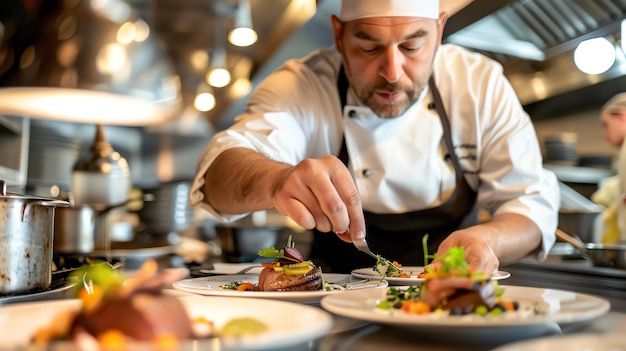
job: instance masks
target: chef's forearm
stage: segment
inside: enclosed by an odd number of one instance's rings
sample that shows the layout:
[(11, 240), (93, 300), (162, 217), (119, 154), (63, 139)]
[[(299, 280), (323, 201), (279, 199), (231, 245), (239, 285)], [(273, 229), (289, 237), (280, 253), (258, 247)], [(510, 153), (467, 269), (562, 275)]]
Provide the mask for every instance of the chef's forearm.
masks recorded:
[(223, 213), (237, 214), (269, 209), (273, 207), (271, 199), (271, 186), (281, 173), (290, 167), (278, 162), (272, 161), (252, 150), (244, 148), (233, 148), (225, 151), (216, 158), (207, 171), (205, 178), (204, 192), (205, 200), (216, 210)]
[(476, 229), (479, 229), (489, 236), (489, 240), (492, 244), (495, 253), (499, 259), (501, 264), (505, 264), (514, 262), (526, 256), (541, 246), (542, 236), (538, 227), (533, 221), (526, 217), (521, 215), (508, 213), (495, 216), (488, 222), (478, 225)]

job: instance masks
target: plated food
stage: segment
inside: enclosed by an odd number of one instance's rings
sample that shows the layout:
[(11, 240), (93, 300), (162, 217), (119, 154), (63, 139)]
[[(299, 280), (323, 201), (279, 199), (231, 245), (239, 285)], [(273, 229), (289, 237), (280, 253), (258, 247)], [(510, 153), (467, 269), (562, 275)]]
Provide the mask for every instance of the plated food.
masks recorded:
[[(261, 272), (258, 281), (256, 285), (245, 285), (245, 290), (274, 291), (313, 291), (322, 290), (323, 286), (322, 274), (319, 268), (314, 265), (311, 260), (305, 260), (300, 252), (292, 241), (290, 235), (286, 246), (279, 250), (273, 247), (266, 248), (258, 252), (259, 256), (274, 259), (272, 263), (261, 263), (265, 267)], [(240, 289), (242, 285), (239, 285), (236, 289)]]
[(387, 281), (378, 279), (371, 280), (355, 278), (348, 274), (324, 273), (323, 276), (324, 281), (322, 290), (296, 291), (268, 291), (237, 289), (237, 287), (246, 284), (257, 285), (260, 274), (254, 274), (219, 275), (208, 277), (190, 278), (175, 282), (171, 285), (177, 290), (197, 294), (209, 296), (242, 297), (248, 297), (266, 299), (275, 299), (292, 302), (312, 304), (318, 304), (323, 297), (329, 295), (339, 293), (342, 291), (366, 288), (384, 288), (388, 286)]
[(264, 321), (243, 317), (233, 320), (217, 330), (210, 318), (191, 319), (181, 301), (176, 297), (163, 293), (163, 288), (187, 275), (187, 269), (169, 269), (158, 272), (157, 262), (148, 259), (141, 267), (135, 276), (128, 277), (106, 265), (96, 265), (88, 266), (73, 272), (69, 279), (76, 282), (76, 296), (82, 302), (79, 309), (62, 311), (57, 317), (54, 323), (39, 328), (33, 335), (33, 343), (40, 345), (46, 345), (52, 342), (67, 340), (83, 346), (91, 344), (109, 346), (122, 346), (129, 342), (150, 342), (160, 346), (176, 344), (180, 340), (192, 338), (204, 338), (222, 335), (263, 333), (268, 328)]
[(460, 327), (473, 329), (486, 326), (496, 328), (525, 326), (551, 322), (564, 322), (594, 318), (607, 312), (610, 306), (608, 301), (590, 296), (555, 290), (501, 286), (488, 273), (471, 271), (465, 259), (465, 250), (461, 247), (453, 247), (441, 259), (440, 270), (426, 269), (422, 275), (423, 283), (417, 286), (399, 287), (389, 287), (384, 292), (369, 290), (344, 292), (340, 294), (323, 298), (321, 302), (322, 307), (338, 315), (375, 322), (406, 326), (416, 326), (426, 329), (431, 329), (439, 326)]
[(378, 308), (385, 310), (397, 310), (408, 313), (417, 314), (439, 313), (460, 315), (474, 313), (482, 315), (489, 313), (496, 315), (504, 313), (517, 311), (519, 307), (519, 302), (502, 298), (503, 289), (499, 287), (496, 281), (491, 280), (491, 274), (484, 272), (476, 272), (471, 270), (465, 258), (465, 249), (459, 246), (450, 248), (441, 258), (441, 266), (436, 270), (432, 267), (428, 268), (419, 276), (425, 280), (420, 287), (411, 287), (405, 290), (390, 289), (386, 299), (379, 304)]
[(553, 323), (565, 324), (589, 321), (605, 314), (610, 310), (610, 304), (607, 300), (590, 295), (552, 289), (512, 286), (504, 286), (503, 298), (518, 301), (519, 307), (516, 312), (497, 315), (490, 314), (480, 315), (475, 313), (460, 315), (445, 313), (412, 314), (396, 310), (381, 310), (378, 305), (387, 298), (388, 289), (368, 289), (342, 292), (322, 298), (321, 307), (337, 315), (371, 322), (413, 329), (433, 337), (439, 336), (449, 338), (451, 333), (458, 337), (470, 338), (499, 337), (512, 333), (537, 336), (546, 334), (555, 328)]
[[(390, 285), (397, 285), (401, 286), (416, 285), (422, 284), (425, 280), (424, 275), (424, 266), (402, 266), (402, 271), (406, 273), (409, 277), (390, 277), (388, 276), (384, 278)], [(353, 270), (351, 273), (352, 277), (363, 279), (382, 279), (381, 275), (371, 267), (366, 267)], [(499, 271), (491, 274), (491, 280), (501, 280), (509, 278), (511, 274), (505, 271)]]
[(388, 286), (388, 282), (378, 276), (373, 279), (363, 279), (355, 278), (348, 274), (342, 274), (324, 273), (309, 260), (305, 259), (289, 237), (286, 245), (280, 249), (269, 247), (258, 251), (258, 256), (271, 261), (261, 263), (263, 267), (259, 274), (229, 274), (186, 279), (171, 284), (175, 289), (186, 292), (212, 296), (231, 296), (276, 299), (293, 302), (318, 304), (323, 296), (347, 290), (375, 287), (382, 288)]
[(154, 342), (127, 341), (126, 348), (120, 347), (106, 348), (91, 344), (89, 348), (79, 347), (73, 340), (55, 340), (46, 345), (32, 344), (32, 339), (37, 330), (59, 322), (58, 316), (68, 312), (81, 310), (82, 302), (78, 299), (67, 299), (41, 302), (21, 303), (0, 308), (0, 339), (2, 343), (0, 349), (6, 350), (53, 351), (116, 350), (212, 350), (218, 348), (222, 350), (254, 351), (278, 349), (297, 349), (301, 344), (305, 344), (326, 334), (333, 326), (333, 319), (329, 313), (316, 307), (273, 300), (224, 297), (215, 298), (197, 295), (185, 295), (176, 297), (182, 304), (190, 320), (210, 320), (216, 330), (223, 330), (228, 323), (242, 318), (258, 320), (266, 324), (267, 330), (256, 334), (235, 336), (216, 334), (210, 337), (181, 339), (173, 347), (155, 347)]

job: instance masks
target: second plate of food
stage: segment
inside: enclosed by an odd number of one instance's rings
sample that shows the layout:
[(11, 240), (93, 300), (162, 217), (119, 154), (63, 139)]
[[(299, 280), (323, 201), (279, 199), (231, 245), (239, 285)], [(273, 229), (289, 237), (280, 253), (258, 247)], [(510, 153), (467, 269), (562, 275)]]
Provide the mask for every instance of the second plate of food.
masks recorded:
[[(408, 278), (390, 277), (383, 278), (391, 285), (410, 285), (421, 284), (424, 280), (423, 278), (419, 278), (418, 275), (424, 271), (424, 266), (403, 266), (402, 270), (410, 276)], [(351, 273), (352, 277), (363, 279), (382, 279), (381, 275), (372, 268), (374, 267), (370, 267), (366, 268), (354, 269)], [(508, 272), (502, 271), (498, 271), (492, 275), (492, 280), (500, 280), (508, 278), (512, 275)]]
[(356, 278), (348, 274), (339, 274), (323, 273), (324, 285), (324, 289), (312, 291), (240, 291), (236, 290), (236, 286), (245, 283), (249, 283), (255, 286), (258, 284), (259, 274), (251, 274), (219, 275), (215, 276), (186, 279), (173, 283), (173, 287), (178, 290), (203, 295), (215, 296), (246, 297), (267, 298), (293, 302), (318, 304), (322, 297), (346, 290), (352, 290), (376, 287), (384, 288), (389, 285), (386, 280), (381, 280), (380, 277), (372, 279), (362, 279)]

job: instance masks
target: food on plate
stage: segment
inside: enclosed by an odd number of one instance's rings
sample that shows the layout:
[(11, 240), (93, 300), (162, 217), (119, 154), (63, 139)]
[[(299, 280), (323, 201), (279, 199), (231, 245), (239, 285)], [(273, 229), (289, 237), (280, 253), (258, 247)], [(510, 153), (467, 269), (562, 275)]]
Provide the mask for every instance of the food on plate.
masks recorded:
[(260, 291), (312, 291), (321, 290), (323, 286), (323, 281), (321, 271), (309, 260), (305, 260), (299, 250), (295, 248), (295, 243), (292, 242), (290, 236), (286, 246), (282, 249), (278, 250), (272, 247), (258, 251), (259, 256), (274, 259), (272, 263), (263, 263), (264, 267), (259, 276), (258, 284), (256, 288)]
[(425, 282), (419, 287), (411, 287), (407, 289), (389, 288), (387, 299), (377, 306), (382, 309), (398, 309), (413, 314), (424, 314), (434, 312), (443, 312), (455, 315), (459, 315), (475, 313), (480, 314), (500, 314), (507, 311), (515, 311), (520, 306), (515, 302), (506, 300), (502, 298), (503, 289), (499, 288), (496, 281), (491, 280), (491, 274), (484, 272), (472, 272), (465, 258), (465, 251), (463, 247), (452, 247), (441, 259), (441, 268), (435, 272), (430, 266), (421, 276)]
[(407, 273), (402, 270), (402, 265), (395, 261), (391, 262), (391, 261), (377, 254), (377, 259), (376, 263), (372, 269), (379, 274), (384, 277), (403, 278), (410, 278), (410, 274)]
[(290, 235), (288, 241), (285, 247), (281, 249), (277, 249), (273, 246), (258, 251), (259, 257), (274, 259), (270, 262), (262, 262), (264, 269), (260, 272), (257, 284), (245, 281), (237, 281), (221, 286), (221, 288), (240, 291), (315, 291), (322, 290), (324, 285), (321, 271), (312, 261), (304, 259), (300, 251), (295, 248), (295, 244)]
[[(182, 279), (188, 275), (188, 271), (183, 268), (159, 270), (156, 261), (148, 260), (141, 266), (136, 275), (129, 277), (107, 265), (93, 265), (84, 267), (72, 273), (69, 278), (76, 281), (76, 297), (82, 301), (81, 309), (74, 311), (65, 311), (55, 320), (54, 324), (38, 330), (33, 337), (35, 343), (42, 344), (57, 340), (72, 340), (80, 346), (94, 345), (119, 346), (131, 341), (148, 342), (155, 343), (160, 346), (175, 344), (177, 340), (206, 337), (219, 334), (221, 330), (216, 330), (210, 320), (204, 317), (191, 319), (179, 298), (164, 293), (163, 288), (178, 280)], [(251, 334), (263, 329), (263, 322), (257, 322), (255, 328), (246, 328), (250, 321), (243, 322), (233, 321), (229, 327), (229, 336), (238, 330), (249, 330)]]

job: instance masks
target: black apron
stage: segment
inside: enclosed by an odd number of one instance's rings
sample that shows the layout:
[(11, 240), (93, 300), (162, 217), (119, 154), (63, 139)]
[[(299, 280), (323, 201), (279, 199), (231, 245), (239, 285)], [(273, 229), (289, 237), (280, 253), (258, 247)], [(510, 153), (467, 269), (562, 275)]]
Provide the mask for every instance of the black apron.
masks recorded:
[[(422, 245), (423, 236), (428, 233), (428, 254), (435, 253), (440, 243), (453, 231), (459, 228), (474, 208), (477, 193), (467, 184), (452, 142), (449, 121), (433, 78), (431, 77), (429, 85), (434, 101), (434, 106), (440, 117), (444, 130), (443, 137), (448, 152), (445, 156), (446, 161), (451, 161), (454, 167), (456, 176), (456, 188), (448, 200), (438, 207), (406, 213), (390, 214), (380, 214), (364, 211), (366, 226), (366, 238), (372, 251), (388, 259), (396, 261), (406, 266), (422, 266), (424, 262), (424, 253)], [(314, 230), (314, 236), (310, 258), (326, 272), (348, 273), (353, 269), (373, 266), (375, 262), (371, 257), (359, 251), (350, 243), (345, 243), (333, 233), (324, 233)], [(348, 82), (342, 66), (338, 79), (338, 87), (342, 106), (341, 115), (347, 103)], [(344, 138), (338, 158), (348, 167), (349, 158)]]

